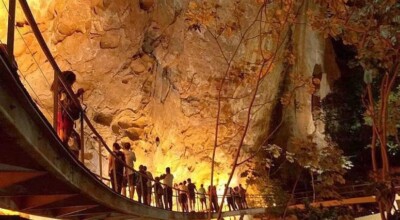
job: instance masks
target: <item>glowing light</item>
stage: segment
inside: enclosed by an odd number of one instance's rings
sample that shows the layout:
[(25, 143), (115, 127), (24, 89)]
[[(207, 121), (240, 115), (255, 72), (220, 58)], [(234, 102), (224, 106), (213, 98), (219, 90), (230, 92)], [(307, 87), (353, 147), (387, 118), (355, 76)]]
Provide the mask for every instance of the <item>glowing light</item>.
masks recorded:
[[(52, 1), (42, 0), (29, 0), (28, 3), (35, 18), (38, 20), (47, 15), (48, 11), (48, 8)], [(0, 39), (4, 44), (7, 40), (8, 19), (1, 19), (0, 22)], [(9, 0), (0, 0), (0, 17), (3, 18), (7, 18), (8, 14)], [(16, 23), (25, 23), (26, 21), (25, 17), (21, 8), (18, 3), (17, 5), (16, 12)], [(15, 37), (17, 38), (17, 34)]]

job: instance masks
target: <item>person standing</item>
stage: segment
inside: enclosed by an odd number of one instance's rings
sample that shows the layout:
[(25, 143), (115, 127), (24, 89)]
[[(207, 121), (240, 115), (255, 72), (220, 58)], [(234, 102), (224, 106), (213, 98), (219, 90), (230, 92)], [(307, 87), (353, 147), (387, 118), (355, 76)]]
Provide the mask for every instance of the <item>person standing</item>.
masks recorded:
[(233, 198), (237, 208), (240, 210), (244, 207), (242, 207), (242, 202), (239, 190), (239, 188), (237, 185), (235, 188), (234, 186), (233, 194)]
[[(202, 183), (198, 191), (199, 195), (199, 198), (202, 208), (203, 211), (206, 210), (207, 210), (206, 195), (206, 191), (203, 184)], [(204, 208), (203, 204), (205, 205), (205, 210)]]
[(233, 202), (233, 194), (232, 190), (233, 191), (232, 187), (228, 187), (226, 183), (225, 185), (225, 190), (227, 190), (226, 195), (227, 204), (229, 209), (229, 211), (236, 210), (236, 208)]
[(211, 198), (212, 202), (215, 212), (218, 212), (219, 210), (218, 202), (217, 191), (216, 186), (214, 185), (211, 190)]
[(138, 200), (139, 203), (144, 203), (142, 204), (148, 205), (147, 201), (147, 184), (148, 180), (146, 172), (143, 165), (140, 165), (138, 174), (139, 178), (138, 178), (139, 180), (137, 184), (137, 188)]
[(173, 202), (172, 195), (173, 197), (173, 192), (172, 188), (173, 184), (173, 180), (174, 176), (172, 175), (170, 171), (170, 167), (167, 167), (166, 169), (166, 173), (162, 175), (161, 175), (160, 179), (163, 179), (164, 189), (164, 199), (165, 209), (172, 211)]
[(156, 207), (160, 208), (164, 208), (163, 207), (162, 197), (164, 192), (163, 193), (163, 189), (160, 182), (160, 178), (158, 177), (155, 178), (154, 189), (155, 197)]
[(245, 209), (249, 208), (248, 207), (246, 199), (246, 189), (243, 188), (241, 184), (239, 184), (239, 192), (241, 199), (242, 208)]
[(149, 170), (148, 172), (147, 166), (144, 166), (144, 170), (146, 174), (148, 179), (147, 184), (147, 204), (149, 205), (151, 204), (152, 184), (153, 176), (151, 172)]
[(191, 178), (187, 179), (188, 183), (187, 189), (188, 188), (189, 205), (190, 211), (195, 211), (195, 206), (196, 192), (194, 191), (197, 191), (195, 184), (191, 182)]
[[(68, 94), (66, 86), (71, 90), (73, 85), (76, 81), (76, 76), (74, 72), (70, 71), (65, 71), (60, 74), (64, 80), (66, 87), (64, 87), (61, 83), (57, 83), (53, 82), (51, 86), (51, 91), (57, 95), (58, 106), (57, 113), (57, 133), (59, 137), (65, 146), (68, 146), (68, 141), (71, 135), (73, 128), (75, 120), (79, 119), (80, 113), (80, 106), (77, 106), (73, 100), (73, 98)], [(79, 97), (85, 92), (81, 87), (74, 96)], [(58, 85), (57, 92), (56, 89), (56, 85)]]
[(182, 211), (183, 212), (188, 212), (188, 200), (187, 196), (188, 192), (188, 189), (186, 185), (187, 182), (185, 180), (184, 182), (179, 184), (179, 202), (181, 203)]
[(133, 169), (134, 169), (134, 162), (136, 162), (136, 158), (135, 153), (131, 151), (131, 144), (128, 142), (123, 144), (123, 152), (125, 156), (126, 163), (129, 167), (130, 168), (125, 168), (125, 174), (123, 187), (122, 191), (122, 195), (126, 196), (126, 187), (128, 187), (129, 195), (129, 199), (133, 199), (135, 189), (136, 181), (134, 177), (135, 177)]
[(121, 146), (117, 143), (113, 143), (113, 154), (109, 154), (109, 175), (111, 180), (112, 188), (112, 189), (118, 193), (121, 193), (122, 186), (122, 182), (124, 173), (125, 155), (120, 151)]

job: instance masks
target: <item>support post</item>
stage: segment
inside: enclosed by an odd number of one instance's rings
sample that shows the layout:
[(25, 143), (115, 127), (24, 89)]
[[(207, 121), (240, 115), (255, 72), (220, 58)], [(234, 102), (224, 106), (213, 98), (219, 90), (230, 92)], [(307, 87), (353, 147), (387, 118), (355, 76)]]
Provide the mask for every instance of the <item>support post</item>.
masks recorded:
[(58, 75), (55, 70), (54, 73), (54, 78), (52, 87), (53, 91), (53, 128), (56, 130), (57, 134), (58, 135), (59, 135), (58, 132), (57, 123), (58, 125), (58, 110), (59, 106), (58, 99), (59, 82), (58, 77)]
[(97, 139), (98, 144), (98, 148), (99, 156), (98, 154), (99, 160), (99, 170), (101, 179), (103, 182), (102, 167), (102, 157), (101, 146), (101, 142), (98, 140)]
[(80, 159), (83, 164), (84, 164), (84, 155), (85, 151), (84, 148), (85, 150), (84, 141), (84, 125), (83, 112), (81, 112), (80, 121), (80, 133), (81, 139), (80, 137), (81, 143), (81, 156), (80, 154), (81, 158)]
[(8, 24), (7, 43), (7, 51), (9, 58), (9, 63), (13, 65), (14, 65), (14, 53), (13, 55), (14, 47), (14, 38), (15, 26), (14, 28), (15, 22), (15, 18), (16, 4), (16, 0), (9, 0), (9, 9)]

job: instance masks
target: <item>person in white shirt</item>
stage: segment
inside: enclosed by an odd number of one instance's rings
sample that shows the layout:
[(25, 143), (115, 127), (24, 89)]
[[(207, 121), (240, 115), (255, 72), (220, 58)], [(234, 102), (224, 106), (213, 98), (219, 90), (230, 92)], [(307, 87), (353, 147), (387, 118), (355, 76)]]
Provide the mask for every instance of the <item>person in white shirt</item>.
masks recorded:
[(123, 184), (122, 195), (126, 196), (126, 187), (128, 187), (129, 193), (129, 199), (133, 199), (134, 194), (135, 190), (136, 181), (133, 169), (134, 167), (134, 162), (136, 162), (136, 158), (135, 154), (131, 149), (131, 145), (128, 141), (128, 143), (124, 143), (123, 148), (124, 146), (123, 152), (125, 156), (125, 158), (126, 164), (132, 169), (127, 168), (126, 167), (125, 172)]
[[(201, 184), (201, 186), (198, 190), (200, 202), (202, 206), (202, 210), (206, 210), (207, 210), (206, 195), (206, 191), (203, 184)], [(203, 204), (205, 205), (205, 209), (204, 209)]]
[(163, 179), (164, 189), (164, 199), (165, 209), (172, 211), (173, 201), (172, 199), (173, 191), (172, 192), (173, 180), (174, 176), (170, 173), (170, 169), (168, 166), (166, 169), (166, 174), (161, 175), (159, 179)]

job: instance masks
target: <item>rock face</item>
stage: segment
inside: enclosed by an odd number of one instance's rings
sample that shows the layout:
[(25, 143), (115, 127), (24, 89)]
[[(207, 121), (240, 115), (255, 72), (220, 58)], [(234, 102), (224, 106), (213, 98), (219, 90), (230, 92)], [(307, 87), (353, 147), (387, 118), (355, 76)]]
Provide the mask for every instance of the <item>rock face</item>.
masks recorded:
[[(130, 142), (138, 158), (137, 164), (146, 164), (155, 176), (164, 172), (166, 166), (170, 166), (177, 182), (190, 177), (196, 182), (208, 184), (212, 149), (214, 142), (217, 102), (216, 98), (218, 85), (225, 67), (217, 45), (205, 32), (189, 31), (185, 19), (185, 12), (188, 6), (189, 0), (139, 0), (41, 0), (32, 6), (42, 32), (55, 58), (62, 70), (73, 70), (77, 75), (77, 82), (73, 89), (85, 88), (84, 101), (87, 113), (110, 147), (113, 142)], [(22, 22), (20, 29), (23, 39), (16, 33), (16, 54), (23, 80), (33, 97), (51, 121), (52, 103), (52, 96), (49, 89), (53, 78), (53, 71), (43, 55), (26, 22)], [(327, 75), (326, 69), (335, 73), (334, 57), (325, 55), (330, 46), (320, 36), (304, 25), (294, 28), (293, 41), (295, 54), (297, 61), (294, 68), (305, 77), (312, 77), (316, 64), (321, 66), (322, 79), (319, 97), (330, 91), (328, 79), (335, 79), (334, 75)], [(278, 62), (274, 71), (263, 80), (257, 100), (266, 100), (252, 117), (252, 121), (245, 143), (245, 150), (259, 146), (270, 130), (272, 112), (279, 101), (281, 91), (294, 85), (283, 84), (288, 75), (282, 74), (284, 67)], [(312, 113), (312, 95), (303, 88), (296, 91), (296, 102), (290, 105), (283, 119), (284, 125), (279, 134), (284, 141), (279, 142), (284, 145), (292, 136), (304, 138), (311, 136), (323, 145), (323, 123), (317, 126)], [(217, 150), (217, 182), (222, 185), (227, 179), (230, 164), (241, 133), (232, 125), (245, 118), (248, 99), (244, 98), (237, 101), (224, 103), (221, 112), (224, 123), (220, 127), (220, 142), (230, 141)], [(88, 166), (98, 171), (98, 147), (95, 139), (89, 139), (86, 145), (88, 156)], [(246, 94), (248, 83), (239, 75), (236, 79), (238, 88), (235, 95)], [(253, 1), (249, 1), (244, 19), (250, 19), (254, 13)], [(103, 164), (105, 167), (107, 152), (103, 149)], [(231, 47), (226, 38), (222, 46), (227, 48)], [(229, 5), (231, 0), (222, 0), (221, 5)], [(243, 50), (239, 52), (242, 57), (251, 53)], [(160, 140), (159, 144), (154, 143), (157, 136)], [(0, 36), (3, 42), (6, 36)], [(235, 177), (234, 182), (240, 181)]]

